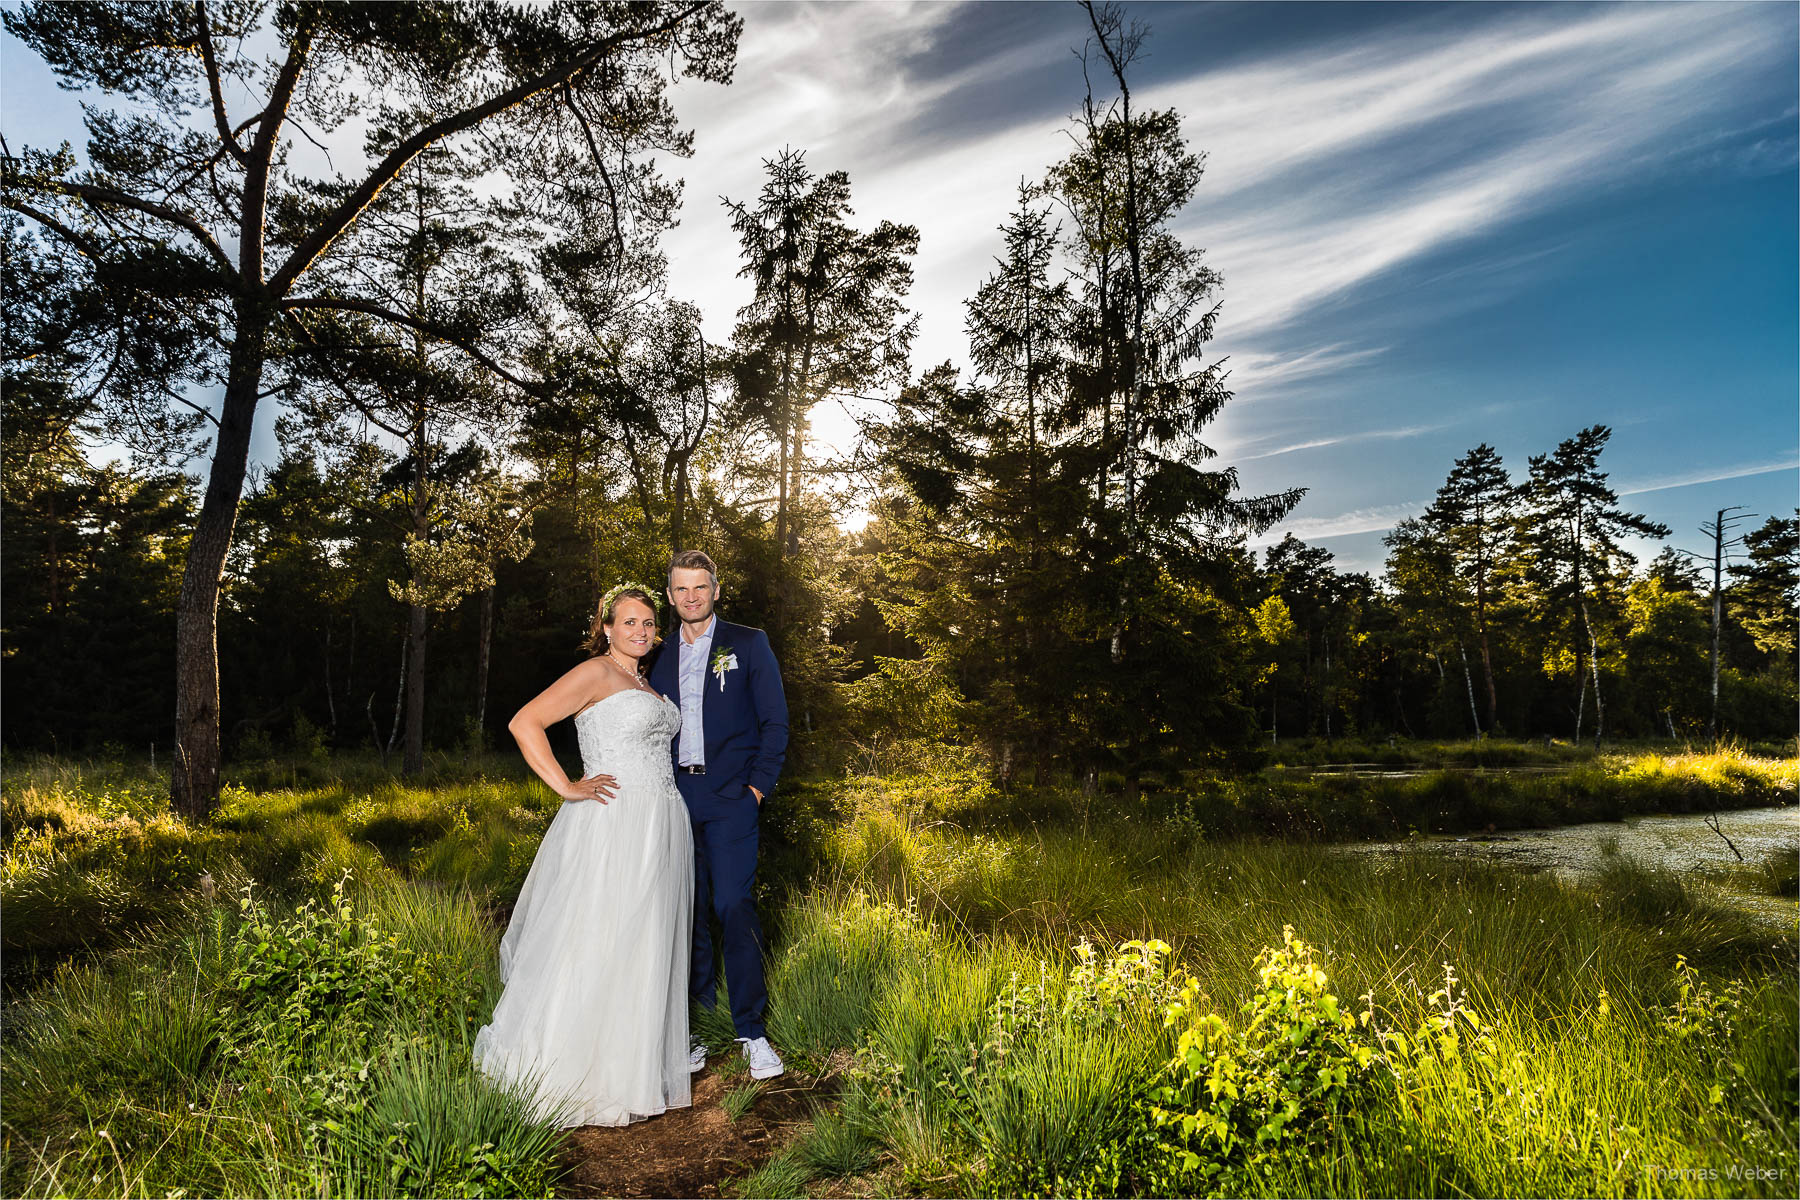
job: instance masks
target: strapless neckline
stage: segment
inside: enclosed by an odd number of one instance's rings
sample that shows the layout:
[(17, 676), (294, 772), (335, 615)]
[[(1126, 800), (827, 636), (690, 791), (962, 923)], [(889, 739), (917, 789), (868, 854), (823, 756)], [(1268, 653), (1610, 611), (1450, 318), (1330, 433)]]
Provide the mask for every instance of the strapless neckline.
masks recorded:
[(669, 698), (652, 690), (634, 688), (630, 689), (621, 689), (602, 698), (581, 711), (578, 716), (594, 711), (609, 701), (620, 696), (636, 694), (647, 696), (679, 708), (677, 704)]

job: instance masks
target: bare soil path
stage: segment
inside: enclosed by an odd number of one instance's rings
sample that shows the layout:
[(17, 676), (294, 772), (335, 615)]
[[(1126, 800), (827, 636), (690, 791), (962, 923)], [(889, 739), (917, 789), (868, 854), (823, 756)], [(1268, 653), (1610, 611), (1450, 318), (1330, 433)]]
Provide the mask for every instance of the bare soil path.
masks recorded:
[(694, 1079), (693, 1106), (621, 1128), (585, 1127), (570, 1131), (561, 1156), (567, 1170), (559, 1191), (563, 1197), (722, 1197), (722, 1186), (760, 1167), (803, 1131), (813, 1106), (825, 1104), (835, 1091), (830, 1082), (792, 1072), (769, 1081), (748, 1110), (733, 1122), (721, 1106), (725, 1094), (750, 1082), (741, 1065), (729, 1051)]

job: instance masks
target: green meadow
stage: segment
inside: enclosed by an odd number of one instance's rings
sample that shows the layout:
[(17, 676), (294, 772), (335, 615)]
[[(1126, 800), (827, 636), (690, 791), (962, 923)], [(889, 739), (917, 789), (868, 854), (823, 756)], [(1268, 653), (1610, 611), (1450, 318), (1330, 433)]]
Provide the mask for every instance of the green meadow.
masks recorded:
[[(1572, 759), (1556, 772), (1475, 772), (1441, 761), (1403, 779), (1320, 775), (1280, 766), (1237, 776), (1186, 775), (1156, 790), (998, 790), (953, 753), (911, 771), (817, 779), (787, 786), (766, 817), (762, 904), (771, 939), (771, 1036), (795, 1070), (825, 1080), (811, 1124), (752, 1175), (720, 1182), (733, 1195), (1792, 1195), (1799, 1166), (1794, 852), (1701, 877), (1609, 854), (1579, 881), (1466, 859), (1340, 853), (1334, 840), (1793, 802), (1794, 758), (1643, 752)], [(471, 1073), (467, 1045), (497, 996), (497, 938), (557, 799), (499, 759), (437, 764), (434, 778), (407, 786), (358, 761), (268, 764), (234, 782), (212, 824), (194, 829), (167, 814), (165, 782), (143, 765), (10, 760), (4, 788), (4, 1137), (0, 1179), (8, 1196), (555, 1195), (560, 1135)], [(1738, 902), (1747, 894), (1785, 897), (1787, 918), (1775, 923)], [(701, 1026), (724, 1049), (730, 1030)]]

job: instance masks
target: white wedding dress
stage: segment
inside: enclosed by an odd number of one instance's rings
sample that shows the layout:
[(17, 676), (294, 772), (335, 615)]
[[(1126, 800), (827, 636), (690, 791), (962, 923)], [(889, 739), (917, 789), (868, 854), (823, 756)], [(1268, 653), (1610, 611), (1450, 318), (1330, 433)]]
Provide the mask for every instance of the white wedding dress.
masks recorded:
[(694, 858), (690, 817), (674, 783), (670, 744), (681, 723), (677, 705), (646, 690), (626, 690), (608, 696), (574, 716), (585, 775), (610, 774), (618, 781), (611, 801), (564, 802), (542, 839), (501, 944), (500, 967), (505, 989), (488, 1024), (476, 1036), (472, 1054), (477, 1068), (497, 1082), (535, 1086), (540, 1117), (560, 1109), (562, 1127), (625, 1124), (690, 1104), (688, 1003)]

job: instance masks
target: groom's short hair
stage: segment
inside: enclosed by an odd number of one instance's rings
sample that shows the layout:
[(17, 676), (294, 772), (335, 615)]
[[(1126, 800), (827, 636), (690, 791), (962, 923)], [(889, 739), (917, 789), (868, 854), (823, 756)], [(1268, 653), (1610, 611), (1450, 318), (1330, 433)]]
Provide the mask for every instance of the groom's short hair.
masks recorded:
[(700, 550), (685, 550), (677, 553), (671, 559), (668, 575), (671, 589), (673, 573), (675, 569), (702, 569), (708, 572), (712, 585), (716, 588), (718, 581), (716, 566), (711, 558)]

